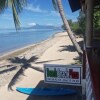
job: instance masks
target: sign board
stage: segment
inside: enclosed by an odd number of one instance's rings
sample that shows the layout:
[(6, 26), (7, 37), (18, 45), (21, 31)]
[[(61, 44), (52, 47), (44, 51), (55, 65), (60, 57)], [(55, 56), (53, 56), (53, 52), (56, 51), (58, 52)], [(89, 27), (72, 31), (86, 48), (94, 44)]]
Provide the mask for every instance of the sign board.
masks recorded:
[(44, 72), (45, 82), (50, 83), (57, 83), (55, 84), (59, 83), (73, 85), (81, 85), (81, 66), (71, 65), (63, 65), (49, 64), (45, 64), (44, 67)]

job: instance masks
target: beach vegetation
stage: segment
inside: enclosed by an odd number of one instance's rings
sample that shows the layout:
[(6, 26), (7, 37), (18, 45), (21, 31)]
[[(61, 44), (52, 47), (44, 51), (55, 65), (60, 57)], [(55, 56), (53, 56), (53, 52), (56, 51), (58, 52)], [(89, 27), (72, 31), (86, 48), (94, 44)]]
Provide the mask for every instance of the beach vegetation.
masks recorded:
[[(82, 12), (80, 10), (79, 15), (77, 19), (77, 22), (78, 26), (75, 30), (71, 29), (77, 34), (82, 34), (84, 36), (85, 35), (86, 23), (86, 15)], [(93, 22), (94, 32), (97, 32), (98, 33), (100, 29), (100, 9), (99, 11), (100, 7), (100, 6), (96, 6), (94, 10)], [(73, 22), (72, 24), (74, 24)]]
[[(86, 23), (86, 14), (85, 16), (84, 12), (81, 12), (80, 10), (79, 15), (76, 22), (74, 22), (70, 19), (68, 19), (68, 22), (72, 31), (77, 35), (85, 36), (83, 35), (85, 35)], [(99, 33), (100, 27), (100, 10), (97, 9), (100, 9), (99, 5), (98, 7), (97, 5), (94, 10), (94, 16), (93, 21), (94, 25), (93, 28), (94, 26), (94, 31), (95, 33)], [(65, 30), (65, 26), (63, 25), (62, 24), (62, 29)]]

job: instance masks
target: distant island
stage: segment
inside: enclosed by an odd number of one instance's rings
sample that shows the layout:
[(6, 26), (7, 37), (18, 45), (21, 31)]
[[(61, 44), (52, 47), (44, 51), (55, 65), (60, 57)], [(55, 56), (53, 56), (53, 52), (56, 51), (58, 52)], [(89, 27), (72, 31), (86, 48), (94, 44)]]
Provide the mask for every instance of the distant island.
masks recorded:
[[(28, 29), (26, 30), (31, 29), (59, 29), (59, 30), (63, 28), (60, 26), (48, 25), (43, 25), (37, 24), (32, 26), (26, 27), (21, 27), (22, 30), (25, 30)], [(4, 28), (6, 29), (0, 29), (1, 30), (15, 30), (15, 28), (8, 28), (10, 29)]]

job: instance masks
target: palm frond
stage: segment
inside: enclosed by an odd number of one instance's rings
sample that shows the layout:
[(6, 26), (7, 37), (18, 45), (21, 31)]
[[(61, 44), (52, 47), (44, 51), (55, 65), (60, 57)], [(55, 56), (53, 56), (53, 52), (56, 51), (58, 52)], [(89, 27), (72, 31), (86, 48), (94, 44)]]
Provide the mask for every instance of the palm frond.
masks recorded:
[[(27, 3), (27, 0), (9, 0), (11, 1), (7, 3), (11, 4), (12, 8), (13, 15), (14, 21), (15, 26), (16, 30), (20, 29), (20, 22), (18, 16), (20, 12), (21, 14), (21, 12), (23, 8)], [(9, 6), (9, 5), (8, 4), (8, 6)]]
[(7, 6), (6, 3), (7, 0), (0, 0), (0, 14), (4, 11)]
[(31, 66), (29, 67), (35, 70), (43, 73), (44, 72), (43, 68), (39, 67), (35, 66), (37, 67), (33, 66)]
[(20, 27), (20, 24), (18, 16), (18, 12), (17, 14), (14, 4), (12, 4), (13, 17), (14, 21), (14, 23), (17, 31)]
[(52, 3), (55, 10), (58, 11), (58, 9), (57, 0), (52, 0)]
[(20, 79), (20, 75), (24, 75), (25, 68), (21, 67), (11, 80), (9, 84), (8, 85), (8, 90), (13, 90), (12, 87), (12, 86), (16, 84), (16, 82)]
[(17, 31), (20, 27), (20, 22), (18, 16), (18, 15), (22, 10), (25, 5), (26, 5), (27, 1), (28, 0), (12, 0), (12, 8), (14, 21), (16, 29)]
[(14, 20), (14, 23), (17, 31), (20, 27), (20, 20), (19, 22), (18, 14), (21, 13), (21, 12), (23, 8), (27, 3), (27, 0), (0, 0), (0, 13), (1, 13), (8, 7), (12, 7), (13, 16)]
[(13, 0), (13, 3), (15, 7), (17, 13), (20, 13), (25, 5), (27, 4), (27, 0)]

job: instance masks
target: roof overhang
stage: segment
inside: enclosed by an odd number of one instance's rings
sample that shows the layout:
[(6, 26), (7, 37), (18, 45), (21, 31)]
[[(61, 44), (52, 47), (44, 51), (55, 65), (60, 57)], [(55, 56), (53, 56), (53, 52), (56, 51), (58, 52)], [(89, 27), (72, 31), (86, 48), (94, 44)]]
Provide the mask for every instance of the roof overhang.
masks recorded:
[(68, 0), (70, 5), (70, 7), (73, 13), (74, 12), (78, 10), (81, 9), (81, 5), (80, 0)]

